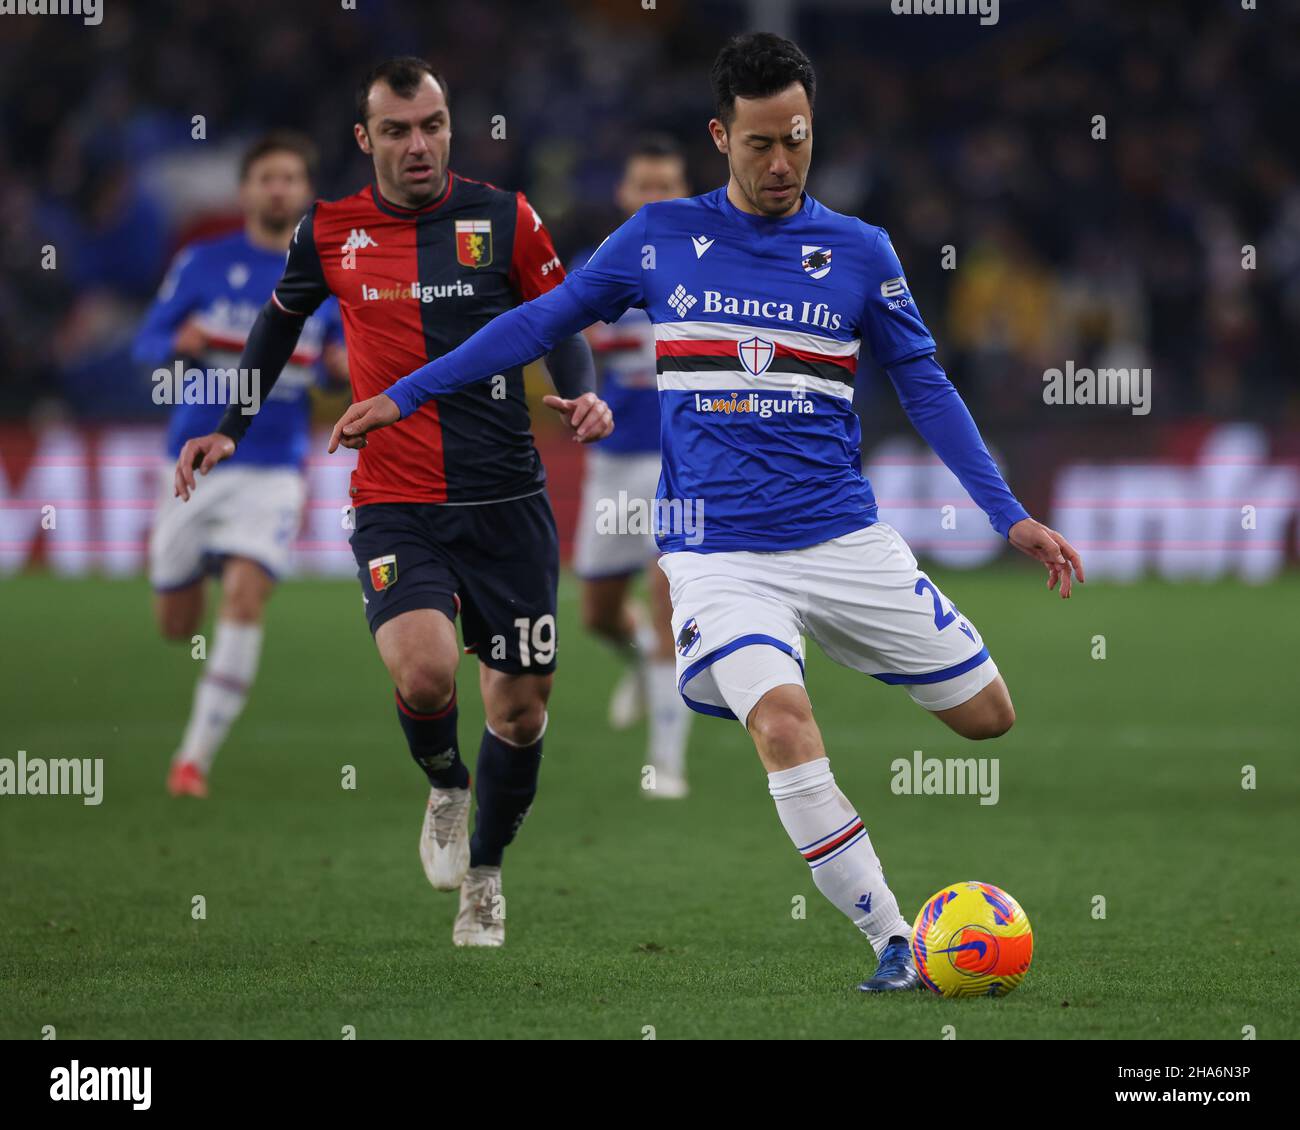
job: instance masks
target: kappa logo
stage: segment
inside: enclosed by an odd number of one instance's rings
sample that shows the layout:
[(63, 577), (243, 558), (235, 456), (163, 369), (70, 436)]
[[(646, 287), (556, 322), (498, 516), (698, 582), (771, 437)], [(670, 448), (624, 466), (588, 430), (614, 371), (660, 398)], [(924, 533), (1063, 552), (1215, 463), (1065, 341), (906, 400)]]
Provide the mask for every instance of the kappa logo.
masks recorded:
[(678, 284), (668, 298), (666, 303), (683, 319), (689, 311), (698, 301), (695, 296), (688, 293), (682, 284)]
[(712, 246), (715, 241), (713, 237), (699, 236), (693, 236), (691, 239), (696, 253), (697, 259), (702, 258), (703, 254)]
[(832, 249), (810, 245), (802, 245), (801, 256), (801, 263), (804, 270), (814, 279), (824, 278), (829, 272), (831, 268)]
[(237, 262), (232, 264), (227, 272), (227, 281), (232, 289), (241, 289), (249, 279), (251, 272), (246, 264)]
[(380, 246), (363, 228), (351, 230), (347, 240), (340, 246), (340, 251), (344, 253), (361, 249)]
[[(441, 771), (450, 768), (457, 759), (457, 751), (455, 747), (449, 747), (440, 753), (424, 756), (419, 759), (421, 767), (427, 771)], [(432, 795), (429, 802), (429, 808), (432, 809), (433, 801)]]
[(368, 565), (369, 574), (373, 590), (377, 592), (383, 591), (395, 584), (398, 578), (396, 555), (387, 555), (369, 560)]

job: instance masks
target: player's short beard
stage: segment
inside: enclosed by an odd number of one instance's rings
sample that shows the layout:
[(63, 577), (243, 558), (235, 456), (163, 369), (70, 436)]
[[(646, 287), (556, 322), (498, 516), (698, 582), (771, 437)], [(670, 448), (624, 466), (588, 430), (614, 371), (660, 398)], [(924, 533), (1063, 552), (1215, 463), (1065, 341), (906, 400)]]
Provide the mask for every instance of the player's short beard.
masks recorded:
[[(770, 217), (783, 215), (785, 210), (778, 212), (769, 211), (763, 204), (762, 186), (761, 179), (759, 181), (749, 182), (737, 175), (733, 166), (729, 166), (733, 177), (750, 203), (759, 214)], [(799, 190), (795, 195), (796, 200), (801, 197), (803, 190), (803, 184), (797, 184)], [(786, 208), (790, 207), (787, 203)]]
[(405, 190), (409, 204), (414, 207), (422, 207), (436, 199), (442, 192), (446, 186), (447, 170), (445, 166), (441, 171), (441, 175), (433, 179), (427, 188), (413, 188), (408, 186)]
[(749, 201), (759, 214), (766, 216), (772, 216), (780, 214), (768, 210), (763, 204), (762, 187), (761, 182), (756, 182), (750, 185), (750, 190), (747, 194)]

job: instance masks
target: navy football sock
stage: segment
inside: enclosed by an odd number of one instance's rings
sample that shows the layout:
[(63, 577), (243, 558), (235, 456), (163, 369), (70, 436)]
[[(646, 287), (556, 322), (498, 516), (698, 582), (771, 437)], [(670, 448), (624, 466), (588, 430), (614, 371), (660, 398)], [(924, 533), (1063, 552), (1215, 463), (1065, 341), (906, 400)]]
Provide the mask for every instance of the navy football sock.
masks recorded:
[(505, 848), (514, 838), (535, 797), (542, 754), (542, 737), (525, 747), (510, 745), (485, 728), (476, 767), (476, 786), (477, 810), (475, 828), (471, 840), (471, 866), (500, 866)]
[(454, 688), (451, 700), (442, 710), (431, 713), (422, 713), (412, 709), (395, 689), (398, 718), (406, 736), (412, 757), (426, 774), (431, 786), (442, 788), (466, 788), (470, 782), (468, 769), (460, 757), (457, 740), (458, 706)]

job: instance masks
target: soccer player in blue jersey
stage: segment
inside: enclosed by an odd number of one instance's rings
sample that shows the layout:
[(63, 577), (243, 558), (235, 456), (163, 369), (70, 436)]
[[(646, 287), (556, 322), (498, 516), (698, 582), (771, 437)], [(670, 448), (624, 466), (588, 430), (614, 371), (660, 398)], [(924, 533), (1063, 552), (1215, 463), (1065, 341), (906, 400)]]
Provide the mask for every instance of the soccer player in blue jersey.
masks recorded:
[[(660, 563), (670, 580), (680, 692), (694, 710), (741, 721), (753, 737), (781, 822), (811, 868), (816, 887), (870, 939), (879, 964), (863, 991), (912, 989), (920, 982), (909, 947), (911, 933), (856, 809), (836, 786), (804, 685), (801, 637), (811, 637), (834, 661), (896, 686), (966, 739), (996, 738), (1015, 722), (1010, 694), (978, 632), (921, 569), (900, 534), (878, 519), (876, 500), (860, 469), (860, 431), (850, 400), (861, 347), (885, 370), (913, 424), (1011, 544), (1046, 565), (1048, 586), (1068, 598), (1083, 561), (1062, 536), (1028, 516), (1002, 479), (959, 395), (947, 379), (885, 231), (826, 208), (805, 191), (813, 141), (814, 69), (796, 44), (759, 32), (731, 39), (716, 58), (712, 74), (716, 112), (708, 129), (731, 169), (727, 186), (694, 198), (647, 205), (605, 240), (588, 264), (548, 294), (498, 317), (454, 351), (405, 377), (383, 394), (352, 406), (335, 426), (330, 446), (364, 444), (366, 432), (399, 421), (426, 400), (541, 354), (571, 328), (643, 307), (655, 326), (661, 411)], [(602, 408), (577, 406), (577, 435), (605, 427)]]
[[(690, 716), (677, 691), (669, 587), (663, 571), (652, 567), (659, 557), (652, 520), (660, 470), (659, 417), (654, 327), (643, 310), (630, 308), (611, 325), (596, 323), (586, 332), (598, 365), (601, 394), (620, 424), (612, 435), (587, 450), (574, 553), (574, 570), (582, 580), (581, 601), (584, 625), (612, 647), (627, 665), (610, 703), (610, 725), (625, 729), (646, 714), (648, 734), (648, 765), (654, 776), (642, 775), (643, 796), (676, 799), (686, 795), (685, 756)], [(628, 153), (616, 192), (617, 205), (628, 218), (649, 202), (682, 198), (688, 193), (684, 159), (671, 138), (652, 136), (641, 138)], [(649, 615), (634, 607), (630, 598), (632, 581), (644, 569), (650, 597)], [(571, 270), (579, 268), (590, 258), (591, 248), (575, 257)]]
[[(195, 693), (190, 717), (169, 770), (168, 789), (174, 795), (204, 796), (214, 757), (244, 705), (257, 670), (263, 636), (262, 613), (276, 578), (287, 565), (291, 541), (299, 527), (306, 493), (302, 466), (307, 450), (310, 387), (318, 381), (323, 365), (335, 379), (347, 379), (337, 306), (331, 301), (308, 320), (293, 357), (262, 408), (259, 430), (207, 479), (188, 506), (174, 495), (172, 466), (186, 440), (212, 432), (226, 409), (225, 402), (176, 404), (171, 414), (167, 442), (171, 462), (163, 469), (158, 508), (148, 550), (158, 626), (166, 639), (189, 641), (203, 620), (205, 600), (204, 581), (209, 572), (220, 576), (221, 592), (215, 632)], [(239, 200), (246, 221), (241, 232), (188, 245), (178, 253), (137, 335), (133, 352), (137, 362), (169, 369), (178, 361), (200, 369), (234, 369), (253, 323), (281, 275), (294, 226), (310, 201), (315, 150), (308, 138), (283, 131), (267, 135), (247, 149), (240, 164)]]

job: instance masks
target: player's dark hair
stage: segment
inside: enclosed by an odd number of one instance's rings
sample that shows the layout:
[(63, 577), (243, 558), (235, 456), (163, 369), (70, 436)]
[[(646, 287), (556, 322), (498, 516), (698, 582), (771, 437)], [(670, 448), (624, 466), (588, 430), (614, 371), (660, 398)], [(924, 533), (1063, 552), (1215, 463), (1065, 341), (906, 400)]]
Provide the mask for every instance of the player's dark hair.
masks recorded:
[(449, 109), (450, 95), (445, 79), (427, 60), (413, 56), (398, 56), (382, 61), (367, 74), (358, 87), (356, 99), (356, 121), (363, 126), (367, 125), (368, 97), (373, 85), (382, 81), (400, 97), (408, 100), (414, 98), (425, 75), (432, 76), (442, 93)]
[(246, 179), (253, 165), (267, 155), (279, 152), (288, 152), (298, 157), (303, 161), (309, 181), (315, 182), (319, 165), (319, 153), (317, 147), (306, 135), (291, 130), (276, 130), (263, 135), (251, 144), (242, 154), (239, 167), (239, 178), (241, 182)]
[(636, 139), (626, 153), (625, 163), (637, 158), (662, 159), (670, 158), (684, 160), (684, 156), (679, 145), (670, 135), (659, 133), (643, 134)]
[(716, 116), (728, 131), (735, 116), (735, 97), (760, 98), (777, 94), (796, 82), (803, 84), (811, 108), (815, 102), (816, 76), (811, 62), (799, 47), (791, 41), (769, 32), (757, 32), (734, 36), (721, 49), (713, 64), (711, 74)]

